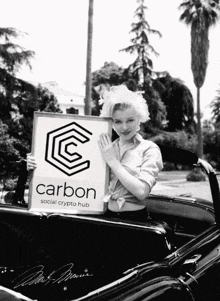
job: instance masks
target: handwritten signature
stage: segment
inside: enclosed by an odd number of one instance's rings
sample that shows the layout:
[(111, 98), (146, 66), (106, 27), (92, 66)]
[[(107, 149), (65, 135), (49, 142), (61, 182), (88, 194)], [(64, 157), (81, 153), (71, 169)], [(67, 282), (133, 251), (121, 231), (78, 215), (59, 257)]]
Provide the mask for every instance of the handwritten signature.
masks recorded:
[(63, 266), (56, 270), (53, 270), (47, 277), (45, 274), (43, 265), (39, 265), (30, 269), (26, 271), (20, 275), (13, 281), (15, 284), (14, 289), (19, 287), (22, 286), (32, 285), (41, 283), (45, 285), (50, 284), (57, 284), (73, 279), (88, 277), (92, 277), (93, 275), (88, 273), (87, 269), (81, 274), (77, 274), (72, 271), (74, 264), (70, 263)]

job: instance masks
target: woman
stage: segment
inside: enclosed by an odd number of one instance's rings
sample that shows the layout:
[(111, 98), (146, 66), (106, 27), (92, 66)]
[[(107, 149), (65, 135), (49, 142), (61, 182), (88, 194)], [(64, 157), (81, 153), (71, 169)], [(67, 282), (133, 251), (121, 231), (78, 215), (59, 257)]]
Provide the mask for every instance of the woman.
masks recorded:
[[(145, 217), (145, 205), (150, 192), (156, 181), (159, 172), (163, 167), (161, 153), (159, 147), (151, 141), (144, 140), (138, 132), (140, 128), (140, 123), (145, 122), (149, 119), (148, 105), (140, 93), (129, 91), (125, 85), (111, 87), (110, 91), (105, 92), (102, 99), (103, 103), (101, 117), (112, 117), (113, 128), (119, 137), (113, 142), (108, 134), (104, 133), (100, 136), (100, 140), (98, 141), (103, 158), (110, 168), (110, 182), (108, 194), (103, 197), (103, 201), (108, 203), (109, 212), (113, 212), (129, 218), (137, 215), (140, 217), (143, 213)], [(31, 170), (36, 168), (35, 158), (29, 155), (27, 157), (27, 169)]]
[(144, 140), (138, 132), (140, 128), (140, 123), (149, 120), (149, 114), (146, 102), (140, 93), (130, 91), (124, 85), (111, 87), (110, 91), (105, 92), (103, 96), (103, 105), (100, 117), (112, 117), (113, 128), (120, 138), (112, 142), (108, 134), (103, 134), (100, 136), (99, 145), (104, 159), (110, 168), (111, 172), (110, 178), (109, 193), (102, 199), (108, 203), (108, 209), (112, 212), (119, 212), (126, 217), (126, 213), (133, 213), (129, 215), (135, 216), (134, 211), (139, 216), (141, 212), (145, 214), (145, 205), (150, 192), (156, 181), (159, 172), (163, 167), (161, 153), (159, 147), (151, 141)]

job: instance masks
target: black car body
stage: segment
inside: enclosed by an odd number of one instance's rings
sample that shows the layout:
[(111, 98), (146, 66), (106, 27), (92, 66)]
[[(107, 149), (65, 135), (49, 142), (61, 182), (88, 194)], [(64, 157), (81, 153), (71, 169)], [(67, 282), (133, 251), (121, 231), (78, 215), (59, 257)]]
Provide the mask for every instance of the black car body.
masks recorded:
[[(206, 200), (189, 197), (173, 197), (161, 195), (151, 195), (148, 200), (146, 220), (141, 222), (113, 217), (107, 214), (99, 215), (80, 215), (56, 214), (28, 211), (23, 200), (24, 183), (28, 174), (23, 169), (11, 204), (1, 204), (0, 209), (0, 284), (4, 287), (22, 295), (17, 296), (15, 300), (37, 300), (42, 301), (55, 300), (59, 301), (74, 300), (147, 300), (161, 301), (184, 300), (219, 300), (220, 296), (220, 229), (220, 197), (217, 176), (214, 171), (207, 170), (213, 200)], [(178, 162), (184, 162), (190, 164), (196, 164), (205, 170), (208, 167), (201, 162), (197, 164), (198, 160), (197, 156), (191, 153), (182, 152), (180, 157), (175, 153), (168, 152), (162, 155), (169, 160), (174, 159)]]

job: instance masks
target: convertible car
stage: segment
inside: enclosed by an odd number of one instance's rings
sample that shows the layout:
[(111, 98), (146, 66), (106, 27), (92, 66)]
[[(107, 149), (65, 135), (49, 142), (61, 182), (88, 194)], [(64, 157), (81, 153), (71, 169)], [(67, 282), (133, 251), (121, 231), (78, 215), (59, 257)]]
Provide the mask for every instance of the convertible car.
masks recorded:
[(176, 163), (185, 164), (202, 168), (210, 184), (212, 200), (205, 200), (192, 197), (174, 197), (151, 194), (148, 199), (146, 220), (140, 222), (111, 216), (107, 214), (99, 215), (77, 215), (37, 212), (29, 212), (24, 197), (24, 189), (27, 176), (24, 160), (21, 165), (21, 171), (16, 190), (13, 194), (6, 195), (5, 203), (0, 204), (0, 300), (27, 300), (50, 301), (93, 300), (138, 301), (142, 300), (167, 301), (181, 301), (220, 300), (220, 196), (217, 175), (209, 166), (207, 162), (199, 161), (195, 154), (184, 150), (172, 150), (161, 147), (164, 161), (170, 161), (174, 159)]

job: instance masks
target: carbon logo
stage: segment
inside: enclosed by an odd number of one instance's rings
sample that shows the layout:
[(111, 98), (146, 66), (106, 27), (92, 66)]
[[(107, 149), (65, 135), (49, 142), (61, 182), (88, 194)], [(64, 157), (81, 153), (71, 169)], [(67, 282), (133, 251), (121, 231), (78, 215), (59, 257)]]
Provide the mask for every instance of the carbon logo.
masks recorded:
[(90, 161), (86, 160), (84, 161), (82, 156), (76, 151), (77, 145), (84, 144), (90, 141), (89, 137), (92, 133), (77, 123), (73, 122), (47, 133), (46, 146), (45, 160), (52, 165), (67, 175), (70, 176), (83, 171), (90, 167)]

